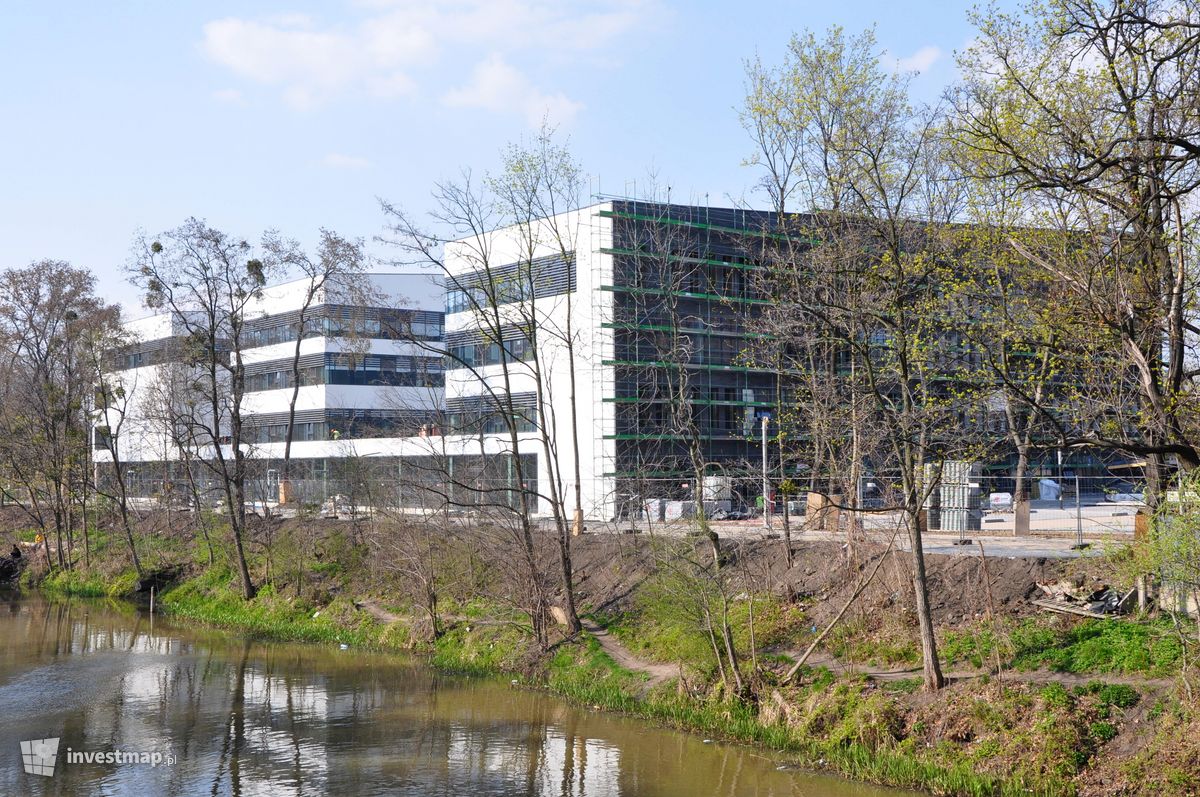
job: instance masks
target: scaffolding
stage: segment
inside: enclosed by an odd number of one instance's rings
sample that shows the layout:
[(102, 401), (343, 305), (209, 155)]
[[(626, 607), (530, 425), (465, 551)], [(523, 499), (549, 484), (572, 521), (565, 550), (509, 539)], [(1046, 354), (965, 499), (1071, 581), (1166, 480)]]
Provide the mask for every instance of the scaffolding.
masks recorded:
[(759, 419), (777, 408), (778, 376), (745, 356), (754, 341), (767, 337), (755, 329), (754, 319), (770, 301), (755, 294), (751, 272), (760, 266), (756, 254), (767, 217), (751, 212), (614, 200), (610, 208), (596, 214), (609, 222), (602, 235), (601, 224), (593, 224), (594, 279), (607, 311), (601, 325), (601, 367), (596, 369), (603, 412), (600, 433), (611, 456), (604, 473), (614, 478), (618, 494), (637, 500), (666, 497), (644, 495), (652, 483), (654, 492), (704, 491), (702, 476), (718, 476), (726, 483), (739, 484), (742, 501), (753, 501), (761, 487)]

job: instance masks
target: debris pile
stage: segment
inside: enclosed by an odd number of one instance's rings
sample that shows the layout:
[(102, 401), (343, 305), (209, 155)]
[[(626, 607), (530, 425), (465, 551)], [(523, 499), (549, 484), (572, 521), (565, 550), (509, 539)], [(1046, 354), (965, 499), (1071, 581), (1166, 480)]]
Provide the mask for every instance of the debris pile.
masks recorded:
[(1044, 593), (1045, 597), (1031, 601), (1037, 606), (1052, 611), (1098, 617), (1120, 614), (1127, 610), (1134, 595), (1135, 589), (1123, 594), (1111, 586), (1097, 582), (1088, 585), (1082, 575), (1070, 579), (1066, 579), (1051, 583), (1036, 582), (1038, 588)]
[(28, 560), (28, 557), (24, 556), (18, 546), (14, 545), (10, 554), (6, 556), (0, 556), (0, 583), (8, 583), (16, 581)]

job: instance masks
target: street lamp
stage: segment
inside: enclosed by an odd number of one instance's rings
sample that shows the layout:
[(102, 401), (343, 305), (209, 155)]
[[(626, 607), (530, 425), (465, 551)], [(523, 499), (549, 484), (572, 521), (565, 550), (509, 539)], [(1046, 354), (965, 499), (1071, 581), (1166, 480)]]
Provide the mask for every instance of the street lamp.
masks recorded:
[(1064, 507), (1064, 499), (1063, 495), (1064, 489), (1063, 460), (1063, 451), (1060, 446), (1057, 450), (1058, 480), (1059, 485), (1058, 496), (1059, 507), (1061, 511)]
[(770, 413), (764, 412), (761, 416), (762, 482), (764, 528), (769, 532), (772, 528), (771, 517), (770, 490), (768, 464), (768, 427), (770, 419)]

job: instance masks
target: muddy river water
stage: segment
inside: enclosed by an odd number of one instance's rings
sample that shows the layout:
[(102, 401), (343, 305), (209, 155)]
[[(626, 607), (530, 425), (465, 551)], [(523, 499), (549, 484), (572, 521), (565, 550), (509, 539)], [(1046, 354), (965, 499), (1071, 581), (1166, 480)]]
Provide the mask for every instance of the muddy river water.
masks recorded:
[(567, 797), (614, 795), (805, 795), (839, 797), (879, 797), (906, 794), (797, 770), (781, 756), (660, 728), (635, 719), (585, 710), (544, 694), (511, 687), (505, 681), (443, 676), (416, 659), (322, 646), (266, 643), (149, 618), (144, 611), (115, 603), (50, 601), (34, 596), (0, 595), (0, 795), (338, 795), (537, 795)]

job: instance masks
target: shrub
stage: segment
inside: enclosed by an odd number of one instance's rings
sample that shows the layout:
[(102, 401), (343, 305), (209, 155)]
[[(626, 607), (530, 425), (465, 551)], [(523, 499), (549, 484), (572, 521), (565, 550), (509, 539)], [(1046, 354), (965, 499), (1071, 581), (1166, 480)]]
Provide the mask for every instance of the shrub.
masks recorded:
[(1058, 683), (1050, 683), (1041, 690), (1041, 696), (1048, 706), (1065, 709), (1070, 707), (1073, 701), (1071, 696), (1064, 686)]
[(1105, 721), (1092, 722), (1089, 728), (1089, 733), (1091, 737), (1101, 744), (1108, 742), (1117, 735), (1117, 728), (1112, 724)]

